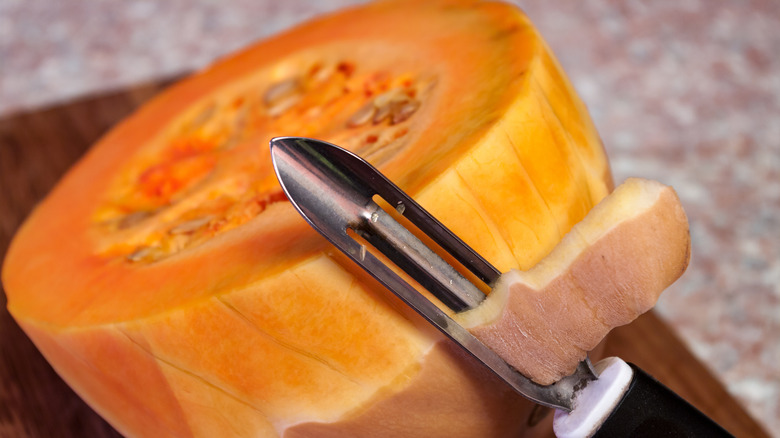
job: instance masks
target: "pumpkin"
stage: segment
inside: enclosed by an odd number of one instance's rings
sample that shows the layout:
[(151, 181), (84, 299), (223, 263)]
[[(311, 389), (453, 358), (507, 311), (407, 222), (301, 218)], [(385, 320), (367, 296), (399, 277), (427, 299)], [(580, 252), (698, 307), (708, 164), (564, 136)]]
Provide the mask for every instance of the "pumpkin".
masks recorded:
[(531, 428), (528, 416), (533, 407), (439, 334), (309, 228), (285, 199), (272, 171), (267, 141), (285, 135), (316, 137), (346, 147), (366, 158), (502, 271), (531, 268), (613, 187), (607, 160), (594, 125), (548, 47), (523, 13), (509, 4), (442, 0), (422, 2), (400, 0), (373, 3), (322, 17), (256, 44), (172, 86), (112, 129), (69, 171), (20, 228), (9, 249), (2, 274), (11, 314), (65, 381), (123, 435), (140, 436), (516, 436)]

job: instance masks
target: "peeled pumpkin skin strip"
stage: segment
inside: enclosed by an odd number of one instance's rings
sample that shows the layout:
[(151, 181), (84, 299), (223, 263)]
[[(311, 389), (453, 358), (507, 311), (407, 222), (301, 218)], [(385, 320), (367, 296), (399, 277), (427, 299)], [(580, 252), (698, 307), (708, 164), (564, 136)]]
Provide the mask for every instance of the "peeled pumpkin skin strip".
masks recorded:
[(631, 178), (618, 187), (587, 214), (542, 261), (527, 271), (513, 270), (502, 275), (489, 295), (479, 307), (455, 316), (456, 320), (518, 371), (540, 384), (548, 385), (573, 372), (580, 361), (615, 327), (629, 323), (654, 306), (662, 291), (679, 278), (686, 269), (690, 256), (690, 238), (687, 219), (676, 193), (671, 187), (650, 180)]

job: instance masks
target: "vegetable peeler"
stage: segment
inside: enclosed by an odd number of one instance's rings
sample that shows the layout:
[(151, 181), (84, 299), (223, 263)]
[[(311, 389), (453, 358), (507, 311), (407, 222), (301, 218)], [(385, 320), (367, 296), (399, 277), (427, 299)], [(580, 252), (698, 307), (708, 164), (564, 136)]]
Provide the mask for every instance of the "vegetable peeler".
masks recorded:
[(270, 141), (274, 170), (285, 193), (295, 208), (311, 226), (439, 330), (482, 363), (517, 392), (532, 401), (555, 409), (554, 430), (558, 437), (618, 437), (642, 435), (651, 436), (714, 437), (731, 435), (691, 405), (636, 366), (613, 357), (605, 359), (594, 365), (587, 358), (579, 363), (574, 373), (550, 385), (539, 385), (510, 366), (502, 358), (455, 321), (350, 234), (349, 230), (361, 238), (455, 313), (475, 308), (485, 299), (485, 293), (374, 201), (375, 195), (382, 199), (485, 284), (493, 285), (502, 274), (371, 165), (354, 153), (322, 141), (299, 137), (280, 137)]

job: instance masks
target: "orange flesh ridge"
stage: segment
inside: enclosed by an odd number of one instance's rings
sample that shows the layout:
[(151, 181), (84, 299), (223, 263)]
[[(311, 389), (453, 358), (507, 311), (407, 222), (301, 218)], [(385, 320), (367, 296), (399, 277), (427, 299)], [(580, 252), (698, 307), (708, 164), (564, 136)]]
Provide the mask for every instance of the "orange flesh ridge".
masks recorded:
[(681, 276), (688, 264), (690, 252), (690, 239), (687, 219), (676, 195), (670, 187), (649, 180), (629, 179), (593, 209), (582, 222), (578, 223), (553, 251), (537, 265), (526, 271), (512, 271), (502, 276), (490, 296), (476, 309), (457, 315), (458, 321), (515, 368), (538, 383), (548, 385), (573, 372), (579, 362), (615, 327), (629, 323), (654, 305), (662, 291)]
[[(512, 415), (524, 415), (532, 405), (491, 385), (437, 385), (424, 370), (448, 368), (452, 379), (466, 381), (474, 372), (469, 358), (441, 356), (442, 338), (376, 283), (338, 255), (284, 202), (269, 164), (267, 142), (275, 135), (311, 135), (356, 149), (502, 270), (533, 267), (589, 209), (612, 189), (608, 165), (597, 134), (584, 107), (527, 18), (508, 5), (477, 2), (437, 1), (424, 3), (379, 2), (316, 21), (252, 47), (172, 87), (112, 130), (73, 168), (23, 225), (9, 250), (2, 272), (11, 313), (68, 383), (119, 430), (128, 435), (167, 434), (209, 436), (218, 429), (272, 436), (305, 423), (338, 431), (343, 418), (358, 429), (370, 423), (374, 406), (429, 391), (453, 395), (453, 400), (491, 400), (487, 405), (521, 406)], [(271, 116), (262, 108), (237, 137), (216, 128), (181, 133), (219, 101), (216, 119), (233, 117), (245, 90), (256, 89), (262, 93), (313, 64), (312, 60), (335, 67), (346, 61), (362, 95), (330, 100), (322, 96), (343, 95), (336, 82), (304, 97), (284, 114)], [(420, 107), (406, 120), (345, 128), (347, 121), (369, 100), (391, 85), (412, 89)], [(469, 434), (511, 435), (518, 430), (503, 410), (489, 419), (464, 418)], [(313, 100), (332, 102), (320, 108), (326, 116), (301, 122)], [(194, 230), (185, 231), (204, 216), (211, 219)], [(147, 246), (163, 248), (156, 253), (137, 252)], [(366, 86), (366, 78), (388, 72)], [(432, 416), (447, 406), (430, 406)]]

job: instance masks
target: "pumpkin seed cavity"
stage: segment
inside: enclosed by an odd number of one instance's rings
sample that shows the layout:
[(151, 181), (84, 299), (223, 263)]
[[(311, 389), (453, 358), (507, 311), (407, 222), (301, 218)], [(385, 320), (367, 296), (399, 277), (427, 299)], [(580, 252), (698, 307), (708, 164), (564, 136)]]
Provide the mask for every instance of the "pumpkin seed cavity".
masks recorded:
[[(265, 175), (250, 166), (230, 171), (246, 173), (245, 178), (258, 184), (249, 184), (241, 191), (210, 181), (219, 165), (220, 159), (239, 145), (253, 143), (253, 153), (264, 147), (270, 135), (299, 135), (319, 138), (339, 144), (358, 153), (378, 165), (391, 158), (403, 147), (403, 138), (410, 132), (407, 123), (413, 118), (436, 83), (435, 79), (414, 77), (408, 74), (394, 75), (383, 71), (363, 72), (353, 63), (344, 61), (336, 63), (316, 63), (298, 73), (274, 80), (260, 79), (264, 85), (247, 84), (242, 91), (227, 98), (214, 97), (206, 101), (170, 130), (169, 139), (144, 160), (146, 167), (137, 165), (117, 185), (114, 195), (96, 215), (96, 221), (106, 233), (122, 232), (126, 241), (108, 250), (107, 255), (123, 254), (126, 260), (133, 263), (157, 261), (244, 223), (263, 212), (270, 204), (286, 199), (277, 186), (270, 189), (256, 181)], [(197, 192), (209, 189), (211, 198), (220, 197), (232, 199), (229, 203), (199, 216), (191, 213), (201, 208), (196, 202), (172, 219), (163, 212), (177, 204), (203, 198)]]

